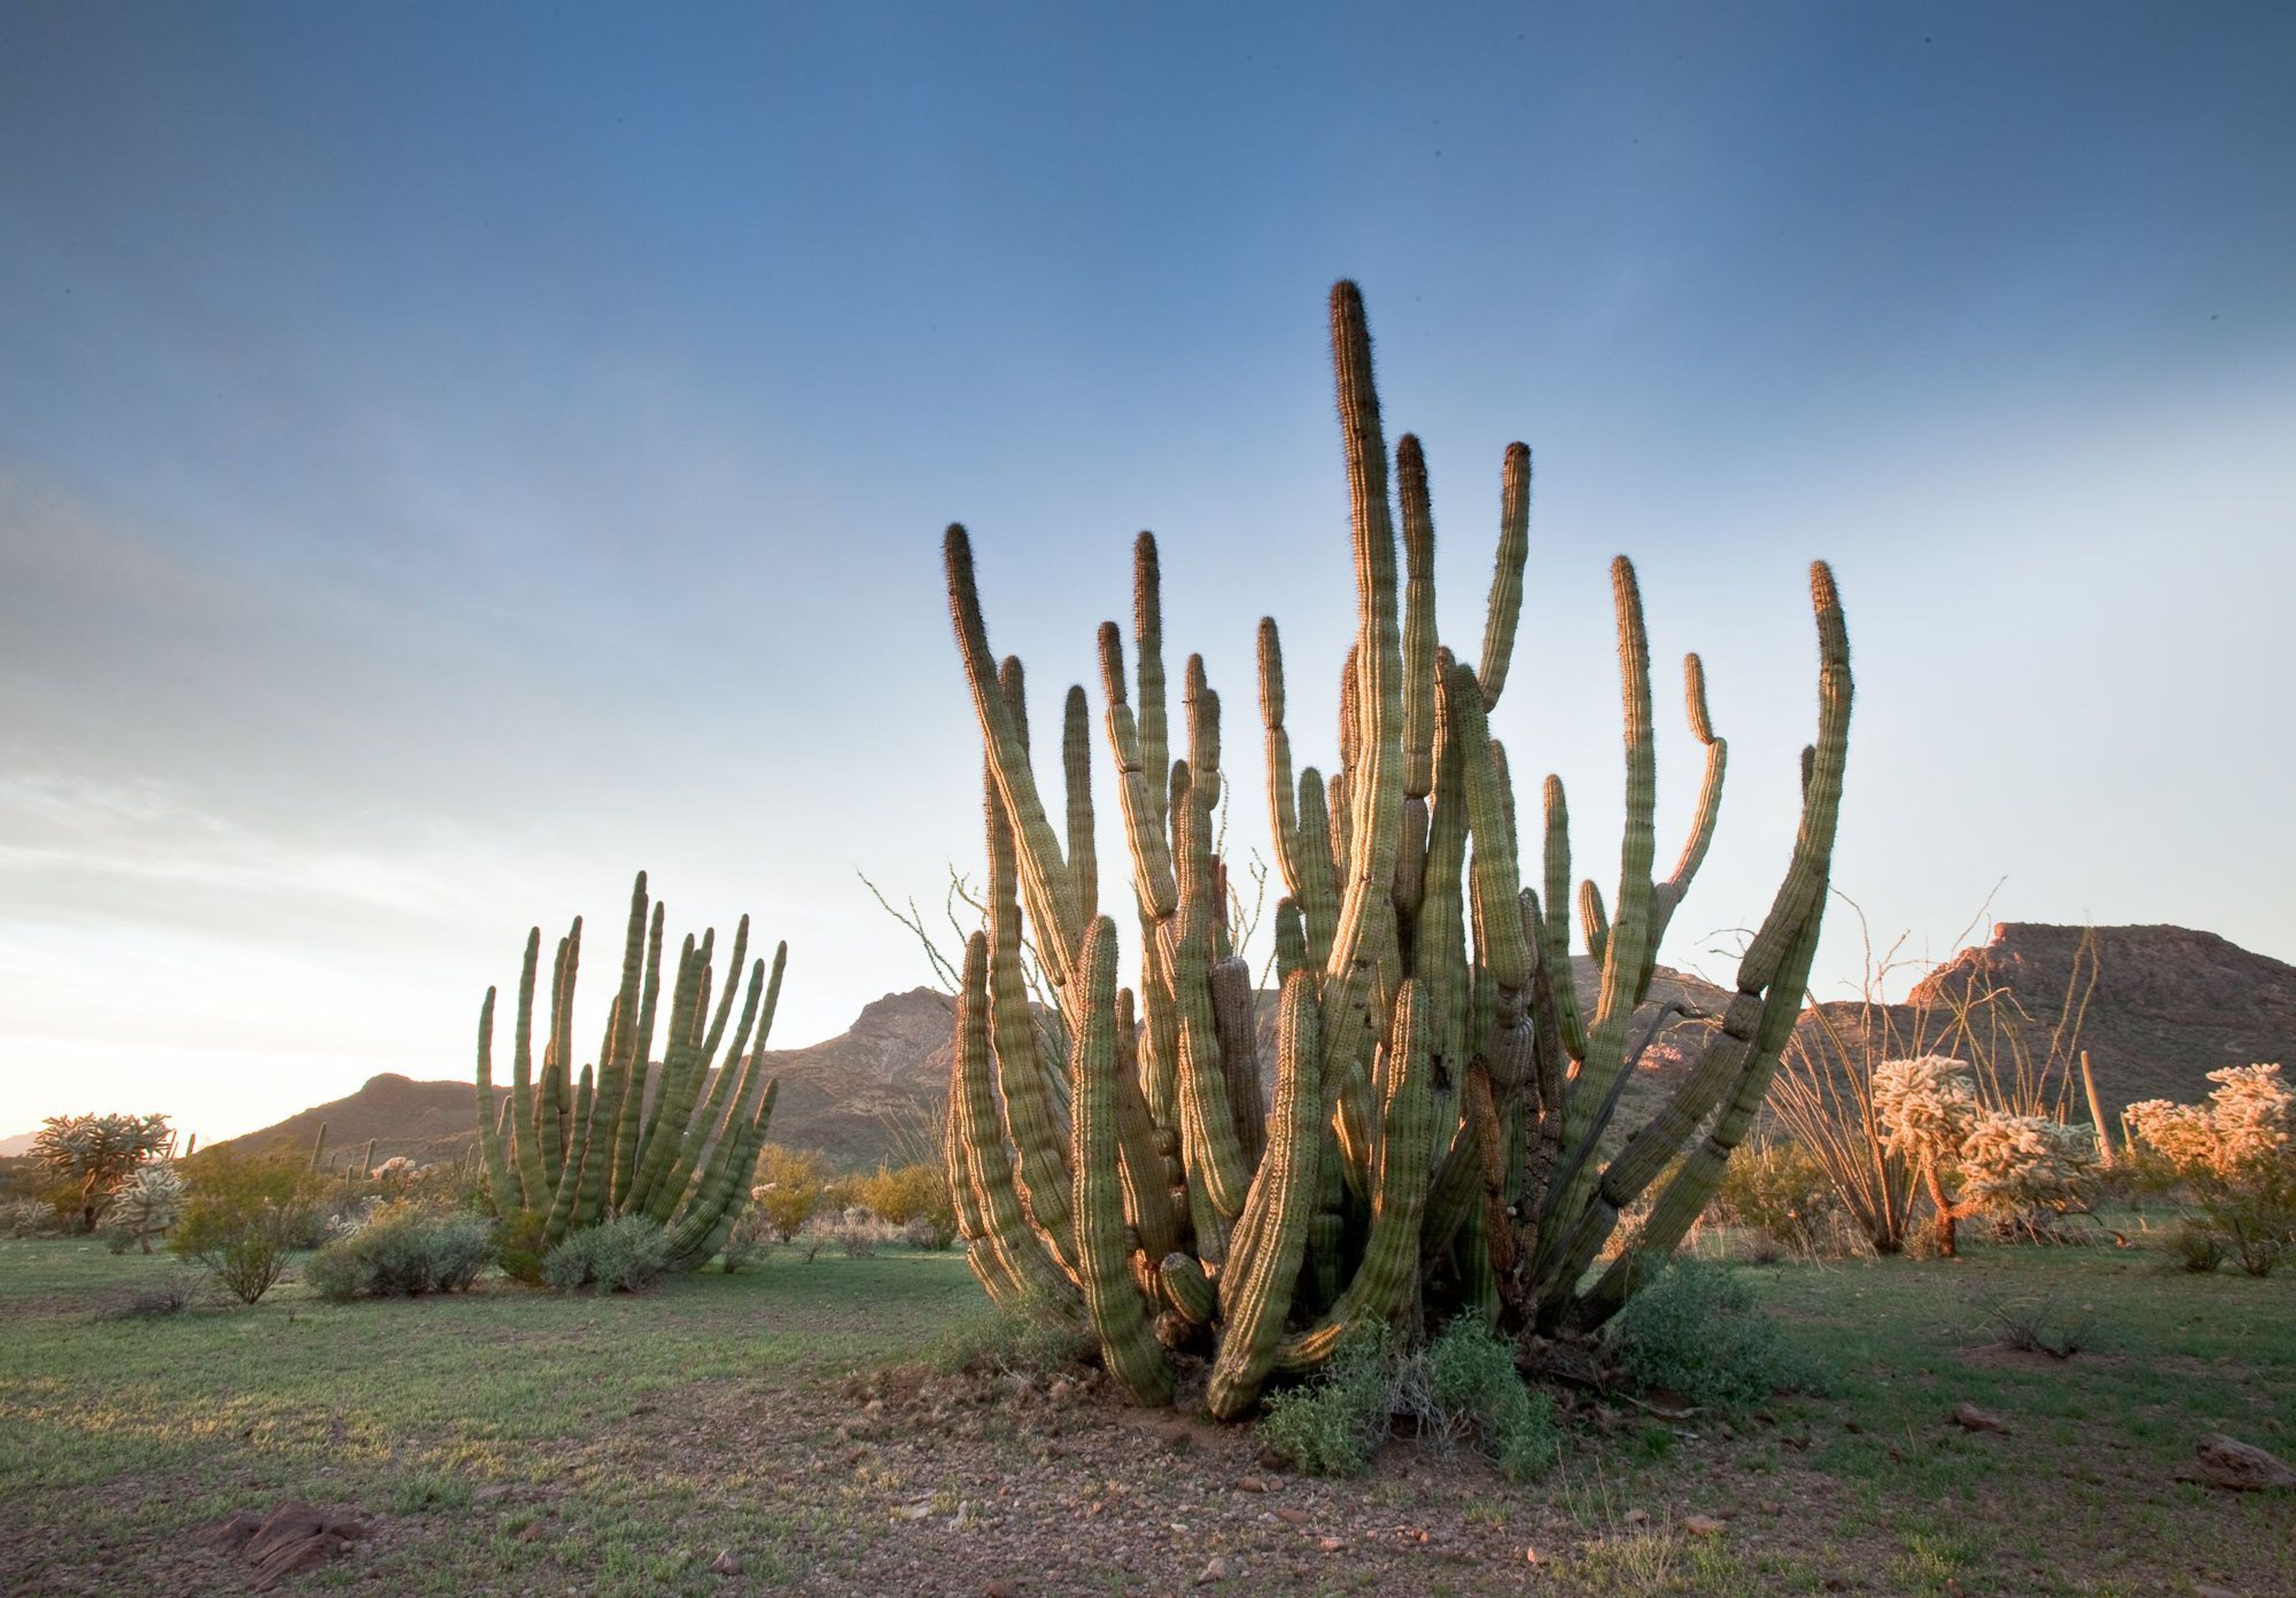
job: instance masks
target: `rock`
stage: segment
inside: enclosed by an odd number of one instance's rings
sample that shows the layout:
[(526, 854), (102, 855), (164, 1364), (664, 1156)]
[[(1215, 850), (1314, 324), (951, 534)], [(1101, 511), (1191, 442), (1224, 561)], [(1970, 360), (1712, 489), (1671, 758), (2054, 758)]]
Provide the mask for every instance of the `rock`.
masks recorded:
[(1965, 1400), (1956, 1404), (1951, 1417), (1964, 1431), (1974, 1432), (1983, 1431), (2005, 1434), (2007, 1428), (2003, 1417)]
[(984, 1592), (984, 1598), (1019, 1598), (1019, 1588), (1012, 1582), (1000, 1580), (989, 1583)]
[(2190, 1589), (2194, 1598), (2246, 1598), (2243, 1594), (2235, 1590), (2210, 1584), (2195, 1582)]
[(1707, 1516), (1693, 1514), (1685, 1517), (1682, 1523), (1684, 1529), (1693, 1537), (1708, 1537), (1720, 1536), (1725, 1529), (1725, 1524), (1722, 1520)]
[(2296, 1469), (2262, 1448), (2218, 1434), (2209, 1434), (2202, 1438), (2195, 1448), (2195, 1469), (2185, 1473), (2184, 1478), (2228, 1490), (2260, 1490), (2296, 1487)]
[(1236, 1489), (1241, 1492), (1254, 1494), (1263, 1494), (1267, 1491), (1267, 1484), (1256, 1478), (1248, 1476), (1238, 1479), (1235, 1484)]
[(496, 1503), (509, 1496), (513, 1489), (510, 1485), (496, 1483), (479, 1487), (473, 1491), (473, 1503), (481, 1504)]
[(1544, 1562), (1538, 1548), (1534, 1545), (1528, 1545), (1525, 1550), (1526, 1562), (1535, 1566)]
[(287, 1577), (337, 1558), (348, 1550), (348, 1540), (323, 1532), (274, 1545), (274, 1552), (261, 1561), (250, 1580), (250, 1590), (257, 1592), (270, 1591)]
[(726, 1576), (737, 1576), (742, 1573), (742, 1562), (737, 1554), (728, 1549), (720, 1551), (709, 1568), (712, 1572)]
[(242, 1511), (234, 1513), (227, 1520), (204, 1528), (194, 1535), (194, 1541), (201, 1545), (228, 1553), (236, 1553), (251, 1539), (262, 1525), (262, 1519), (250, 1512)]
[(1345, 1539), (1329, 1537), (1319, 1538), (1318, 1545), (1321, 1551), (1327, 1553), (1335, 1553), (1345, 1549), (1347, 1545)]
[(1775, 1515), (1783, 1512), (1784, 1507), (1783, 1501), (1772, 1500), (1765, 1500), (1759, 1504), (1759, 1511), (1765, 1514)]
[(1647, 1512), (1638, 1509), (1633, 1509), (1627, 1512), (1623, 1518), (1624, 1523), (1629, 1526), (1640, 1526), (1647, 1524), (1650, 1519)]
[(1214, 1556), (1195, 1578), (1195, 1585), (1204, 1586), (1229, 1579), (1236, 1573), (1233, 1562), (1224, 1556)]
[(1275, 1512), (1275, 1516), (1283, 1522), (1296, 1527), (1306, 1525), (1310, 1518), (1306, 1512), (1288, 1506), (1280, 1506)]
[(327, 1529), (327, 1517), (314, 1506), (302, 1502), (291, 1500), (277, 1506), (264, 1520), (244, 1548), (244, 1557), (251, 1562), (260, 1563), (285, 1546), (319, 1535)]

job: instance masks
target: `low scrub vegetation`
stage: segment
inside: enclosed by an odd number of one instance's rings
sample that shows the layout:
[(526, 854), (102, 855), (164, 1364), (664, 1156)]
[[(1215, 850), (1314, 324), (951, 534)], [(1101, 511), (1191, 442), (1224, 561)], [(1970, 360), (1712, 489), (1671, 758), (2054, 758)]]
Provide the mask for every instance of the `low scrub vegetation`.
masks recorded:
[(466, 1290), (496, 1258), (492, 1225), (480, 1216), (442, 1212), (401, 1202), (380, 1205), (365, 1220), (323, 1246), (304, 1266), (304, 1281), (320, 1296), (339, 1301), (362, 1297), (408, 1297)]
[(591, 1287), (600, 1293), (640, 1291), (655, 1284), (671, 1267), (669, 1239), (661, 1225), (644, 1217), (629, 1216), (616, 1218), (571, 1234), (543, 1258), (541, 1274), (545, 1284), (562, 1291)]
[(1664, 1394), (1685, 1406), (1734, 1414), (1750, 1410), (1778, 1391), (1806, 1385), (1809, 1378), (1787, 1352), (1777, 1324), (1759, 1308), (1751, 1289), (1734, 1271), (1699, 1260), (1679, 1258), (1616, 1319), (1605, 1341), (1606, 1353), (1632, 1384), (1644, 1392)]

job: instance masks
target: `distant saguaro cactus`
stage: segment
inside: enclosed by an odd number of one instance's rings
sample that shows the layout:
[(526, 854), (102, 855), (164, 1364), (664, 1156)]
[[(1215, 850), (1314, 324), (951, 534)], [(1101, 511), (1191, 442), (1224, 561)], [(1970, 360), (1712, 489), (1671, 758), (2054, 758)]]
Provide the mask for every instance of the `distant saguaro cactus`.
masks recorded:
[[(1117, 624), (1100, 629), (1104, 723), (1133, 867), (1142, 955), (1136, 988), (1117, 987), (1116, 921), (1098, 913), (1085, 696), (1070, 689), (1064, 718), (1065, 841), (1037, 788), (1019, 663), (991, 654), (965, 529), (950, 527), (945, 552), (954, 624), (985, 747), (989, 925), (966, 949), (945, 1154), (972, 1264), (996, 1300), (1063, 1304), (1096, 1331), (1110, 1368), (1142, 1402), (1161, 1402), (1174, 1386), (1168, 1348), (1211, 1351), (1210, 1406), (1222, 1417), (1247, 1412), (1272, 1373), (1313, 1369), (1357, 1326), (1477, 1315), (1520, 1339), (1589, 1332), (1615, 1312), (1679, 1243), (1757, 1111), (1803, 996), (1823, 914), (1846, 754), (1851, 687), (1843, 614), (1827, 568), (1810, 572), (1820, 652), (1818, 737), (1803, 753), (1801, 818), (1784, 882), (1742, 957), (1729, 1009), (1670, 1101), (1604, 1164), (1591, 1158), (1630, 1062), (1627, 1023), (1652, 982), (1656, 949), (1711, 840), (1725, 766), (1696, 655), (1685, 661), (1690, 723), (1707, 756), (1692, 833), (1669, 876), (1655, 876), (1651, 682), (1639, 586), (1623, 556), (1611, 567), (1624, 692), (1627, 816), (1620, 875), (1607, 911), (1591, 885), (1581, 900), (1603, 981), (1592, 1013), (1581, 1014), (1569, 979), (1571, 862), (1562, 783), (1546, 779), (1540, 887), (1524, 884), (1507, 760), (1488, 722), (1511, 673), (1528, 544), (1530, 453), (1510, 445), (1502, 469), (1499, 540), (1477, 666), (1456, 658), (1437, 638), (1433, 518), (1421, 446), (1406, 434), (1397, 446), (1393, 501), (1361, 297), (1344, 282), (1331, 295), (1332, 338), (1353, 518), (1357, 623), (1343, 673), (1338, 766), (1294, 773), (1276, 623), (1259, 624), (1259, 690), (1275, 848), (1286, 889), (1274, 922), (1283, 993), (1272, 1102), (1263, 1102), (1249, 966), (1231, 946), (1213, 818), (1223, 790), (1218, 701), (1197, 656), (1185, 662), (1183, 729), (1168, 732), (1158, 551), (1146, 533), (1135, 546), (1136, 676), (1128, 676)], [(1580, 1285), (1628, 1208), (1673, 1167), (1636, 1237), (1594, 1282)], [(1023, 910), (1059, 1015), (1033, 1026), (1021, 966)]]
[(652, 1063), (662, 975), (663, 906), (649, 905), (646, 874), (639, 873), (632, 891), (619, 989), (611, 1009), (595, 1069), (586, 1063), (572, 1082), (572, 1011), (583, 925), (578, 916), (556, 947), (538, 1083), (532, 1052), (540, 928), (529, 933), (519, 991), (508, 1115), (496, 1116), (492, 1063), (496, 989), (488, 988), (479, 1021), (476, 1119), (488, 1184), (501, 1215), (526, 1218), (540, 1249), (612, 1216), (645, 1216), (667, 1229), (673, 1264), (683, 1269), (704, 1263), (719, 1249), (747, 1201), (779, 1085), (763, 1075), (764, 1047), (781, 988), (788, 946), (778, 945), (769, 971), (763, 959), (750, 963), (743, 1006), (722, 1068), (713, 1072), (740, 984), (750, 929), (747, 915), (737, 927), (723, 992), (712, 1014), (714, 929), (685, 939), (673, 976), (663, 1060)]

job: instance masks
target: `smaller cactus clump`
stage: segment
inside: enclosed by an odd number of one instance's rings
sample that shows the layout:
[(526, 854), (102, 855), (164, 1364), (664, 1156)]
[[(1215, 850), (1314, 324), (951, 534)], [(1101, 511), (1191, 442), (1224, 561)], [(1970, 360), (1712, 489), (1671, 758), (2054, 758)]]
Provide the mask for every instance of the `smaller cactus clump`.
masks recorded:
[[(2089, 1210), (2096, 1194), (2101, 1154), (2090, 1130), (2045, 1117), (2013, 1114), (1986, 1105), (1974, 1087), (1967, 1062), (1939, 1055), (1883, 1061), (1874, 1070), (1873, 1093), (1887, 1149), (1916, 1165), (1938, 1215), (1937, 1243), (1948, 1256), (1956, 1251), (1956, 1221), (1972, 1215), (1988, 1215), (2004, 1227), (2035, 1232), (2053, 1218)], [(1958, 1192), (1948, 1193), (1948, 1179)]]
[(2266, 1276), (2296, 1244), (2296, 1099), (2278, 1064), (2254, 1064), (2212, 1070), (2208, 1077), (2218, 1085), (2205, 1104), (2185, 1105), (2158, 1099), (2130, 1104), (2123, 1115), (2130, 1135), (2129, 1151), (2140, 1177), (2155, 1186), (2179, 1192), (2199, 1206), (2202, 1215), (2187, 1219), (2188, 1247), (2207, 1263), (2191, 1268), (2211, 1269), (2228, 1250), (2251, 1274)]
[[(533, 1051), (541, 929), (530, 930), (524, 955), (513, 1038), (511, 1093), (496, 1113), (492, 1058), (496, 990), (488, 988), (480, 1019), (476, 1077), (478, 1131), (490, 1192), (523, 1252), (544, 1254), (577, 1232), (612, 1218), (644, 1217), (663, 1231), (672, 1269), (692, 1268), (718, 1252), (746, 1205), (779, 1085), (763, 1075), (764, 1047), (780, 992), (788, 947), (749, 964), (746, 987), (740, 980), (750, 931), (746, 915), (735, 933), (725, 985), (713, 1012), (715, 929), (685, 939), (672, 976), (662, 1061), (652, 1060), (662, 989), (663, 906), (649, 903), (646, 875), (639, 873), (632, 891), (619, 993), (612, 1003), (595, 1064), (573, 1071), (572, 1011), (583, 926), (579, 916), (556, 947), (538, 1071)], [(716, 1065), (738, 995), (743, 1004), (721, 1068)]]
[(112, 1191), (100, 1220), (102, 1229), (128, 1242), (137, 1243), (144, 1254), (152, 1253), (152, 1240), (170, 1231), (181, 1218), (185, 1199), (185, 1183), (171, 1164), (153, 1163), (140, 1167)]

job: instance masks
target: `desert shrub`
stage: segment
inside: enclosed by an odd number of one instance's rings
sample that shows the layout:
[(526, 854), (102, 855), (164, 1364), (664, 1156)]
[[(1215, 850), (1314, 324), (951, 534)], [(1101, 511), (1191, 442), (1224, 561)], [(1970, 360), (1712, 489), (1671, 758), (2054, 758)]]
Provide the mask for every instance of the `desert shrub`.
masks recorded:
[(1513, 1349), (1476, 1316), (1458, 1316), (1415, 1358), (1416, 1387), (1425, 1394), (1433, 1422), (1451, 1436), (1470, 1438), (1479, 1451), (1513, 1481), (1528, 1481), (1547, 1471), (1560, 1455), (1561, 1441), (1551, 1396), (1527, 1387), (1515, 1365)]
[(2209, 1078), (2218, 1084), (2206, 1104), (2181, 1105), (2160, 1099), (2131, 1104), (2123, 1116), (2132, 1134), (2130, 1154), (2138, 1177), (2156, 1189), (2177, 1194), (2200, 1210), (2179, 1231), (2179, 1249), (2203, 1232), (2213, 1235), (2220, 1258), (2229, 1253), (2250, 1275), (2267, 1276), (2296, 1239), (2296, 1101), (2276, 1064), (2257, 1064), (2212, 1070)]
[(205, 1265), (228, 1291), (245, 1303), (255, 1304), (283, 1274), (291, 1249), (315, 1246), (324, 1227), (314, 1184), (303, 1160), (292, 1156), (262, 1159), (242, 1157), (228, 1148), (218, 1148), (181, 1163), (188, 1191), (181, 1218), (169, 1237), (170, 1250)]
[(1631, 1299), (1611, 1325), (1605, 1347), (1628, 1380), (1641, 1389), (1667, 1390), (1693, 1406), (1734, 1414), (1759, 1403), (1775, 1391), (1808, 1385), (1807, 1375), (1784, 1348), (1775, 1322), (1758, 1308), (1750, 1287), (1726, 1268), (1678, 1257), (1649, 1286)]
[(1070, 1307), (1050, 1298), (1031, 1299), (1018, 1307), (993, 1307), (950, 1322), (925, 1349), (925, 1364), (945, 1373), (991, 1371), (1032, 1376), (1071, 1370), (1098, 1357), (1098, 1340)]
[(1726, 1165), (1714, 1207), (1718, 1218), (1745, 1227), (1784, 1250), (1812, 1253), (1831, 1233), (1839, 1207), (1830, 1175), (1824, 1165), (1796, 1143), (1778, 1142), (1737, 1151)]
[(1263, 1443), (1296, 1469), (1317, 1476), (1352, 1476), (1363, 1473), (1390, 1428), (1397, 1389), (1396, 1359), (1386, 1335), (1364, 1329), (1347, 1335), (1317, 1375), (1305, 1383), (1270, 1394), (1258, 1430)]
[(446, 1214), (403, 1203), (388, 1203), (376, 1208), (364, 1223), (324, 1246), (305, 1266), (305, 1281), (324, 1297), (340, 1301), (359, 1297), (405, 1297), (465, 1290), (496, 1258), (490, 1223), (472, 1214)]
[(895, 1168), (881, 1165), (874, 1174), (856, 1179), (853, 1184), (857, 1201), (884, 1223), (900, 1230), (911, 1246), (935, 1250), (947, 1248), (955, 1236), (955, 1219), (944, 1170), (938, 1162), (919, 1162)]
[(733, 1274), (769, 1253), (774, 1242), (773, 1230), (760, 1206), (756, 1202), (754, 1191), (751, 1203), (744, 1208), (728, 1233), (720, 1256), (721, 1269), (727, 1274)]
[(668, 1272), (669, 1265), (668, 1238), (661, 1226), (645, 1217), (625, 1216), (573, 1233), (543, 1257), (541, 1274), (545, 1284), (563, 1291), (591, 1285), (599, 1292), (644, 1291)]
[(866, 1223), (840, 1223), (829, 1229), (831, 1237), (846, 1258), (863, 1258), (873, 1257), (877, 1242), (873, 1230)]
[(791, 1150), (770, 1143), (762, 1151), (758, 1172), (762, 1179), (753, 1192), (753, 1201), (764, 1214), (776, 1238), (790, 1242), (824, 1204), (831, 1178), (826, 1158), (816, 1151)]
[(2169, 1251), (2180, 1268), (2194, 1274), (2213, 1273), (2224, 1261), (2227, 1254), (2226, 1237), (2210, 1223), (2202, 1217), (2185, 1217), (2170, 1234)]
[(207, 1281), (207, 1274), (200, 1270), (179, 1266), (171, 1268), (154, 1282), (147, 1282), (96, 1312), (98, 1320), (138, 1320), (164, 1318), (181, 1312), (197, 1301)]
[(33, 1198), (16, 1198), (0, 1203), (0, 1236), (14, 1239), (45, 1238), (59, 1235), (62, 1230), (62, 1220), (54, 1205), (44, 1200)]

